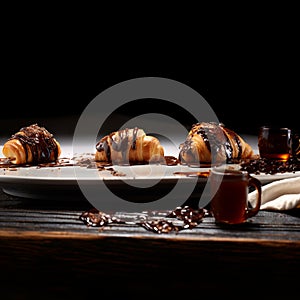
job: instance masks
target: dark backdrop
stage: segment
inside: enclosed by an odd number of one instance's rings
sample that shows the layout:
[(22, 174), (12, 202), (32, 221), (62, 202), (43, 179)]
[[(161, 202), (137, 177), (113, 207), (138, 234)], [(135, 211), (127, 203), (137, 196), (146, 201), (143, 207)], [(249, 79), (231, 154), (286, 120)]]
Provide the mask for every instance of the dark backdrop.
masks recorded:
[(262, 49), (254, 54), (250, 51), (242, 54), (237, 52), (219, 56), (203, 52), (193, 44), (179, 49), (171, 45), (167, 47), (148, 47), (144, 44), (127, 49), (127, 43), (120, 43), (109, 47), (99, 39), (94, 45), (87, 41), (76, 40), (74, 36), (72, 40), (62, 37), (52, 39), (46, 38), (30, 39), (23, 34), (13, 37), (15, 43), (6, 42), (2, 56), (1, 121), (1, 135), (11, 132), (23, 125), (24, 119), (43, 120), (45, 125), (50, 117), (64, 118), (65, 122), (60, 122), (51, 127), (55, 130), (66, 128), (70, 131), (86, 105), (105, 89), (125, 80), (140, 77), (154, 76), (169, 78), (182, 82), (199, 92), (208, 102), (216, 113), (220, 121), (240, 133), (256, 134), (260, 125), (288, 126), (299, 132), (298, 93), (293, 58), (289, 57), (288, 53), (274, 52)]

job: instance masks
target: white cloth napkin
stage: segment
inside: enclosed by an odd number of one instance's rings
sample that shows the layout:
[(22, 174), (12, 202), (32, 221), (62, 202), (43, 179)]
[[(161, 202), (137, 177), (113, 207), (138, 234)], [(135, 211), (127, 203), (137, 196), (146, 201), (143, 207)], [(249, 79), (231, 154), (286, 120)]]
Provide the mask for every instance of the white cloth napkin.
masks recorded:
[[(262, 186), (262, 194), (261, 205), (260, 210), (288, 210), (298, 208), (300, 208), (300, 177), (295, 177), (291, 178), (278, 180)], [(256, 202), (257, 191), (249, 192), (248, 198), (250, 203), (254, 206)]]

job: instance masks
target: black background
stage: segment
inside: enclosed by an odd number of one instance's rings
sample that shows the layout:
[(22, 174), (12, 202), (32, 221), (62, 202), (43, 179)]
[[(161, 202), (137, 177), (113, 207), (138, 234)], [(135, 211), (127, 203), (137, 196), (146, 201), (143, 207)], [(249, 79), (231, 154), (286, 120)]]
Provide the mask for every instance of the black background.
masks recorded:
[(235, 44), (229, 40), (220, 40), (214, 45), (200, 36), (174, 30), (177, 35), (171, 35), (172, 30), (164, 32), (160, 40), (150, 31), (133, 35), (128, 31), (122, 32), (119, 26), (115, 32), (107, 32), (101, 27), (92, 32), (72, 26), (52, 29), (53, 22), (40, 29), (41, 23), (23, 24), (3, 36), (1, 63), (2, 82), (1, 95), (1, 136), (6, 135), (25, 125), (24, 120), (31, 122), (41, 119), (46, 127), (49, 118), (59, 118), (66, 121), (51, 125), (51, 130), (62, 131), (66, 128), (71, 132), (76, 120), (89, 102), (100, 93), (113, 85), (129, 79), (152, 76), (173, 79), (185, 84), (199, 92), (211, 106), (222, 123), (239, 133), (257, 134), (259, 126), (266, 125), (287, 126), (299, 132), (297, 64), (297, 50), (294, 46), (294, 39), (276, 35), (267, 39), (263, 36), (249, 40), (249, 35), (243, 40), (239, 34)]

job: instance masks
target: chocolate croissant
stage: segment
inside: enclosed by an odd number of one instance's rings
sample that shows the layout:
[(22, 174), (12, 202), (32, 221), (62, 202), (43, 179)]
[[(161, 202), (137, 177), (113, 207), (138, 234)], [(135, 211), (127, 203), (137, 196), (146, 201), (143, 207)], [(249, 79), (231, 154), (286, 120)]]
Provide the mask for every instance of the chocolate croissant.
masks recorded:
[(156, 163), (162, 162), (164, 158), (164, 149), (159, 140), (155, 137), (145, 134), (144, 130), (136, 127), (135, 128), (119, 130), (107, 135), (100, 139), (96, 146), (95, 160), (99, 162), (105, 162), (115, 164), (133, 164)]
[(182, 164), (194, 165), (198, 166), (222, 163), (226, 162), (227, 163), (243, 159), (252, 158), (254, 154), (252, 147), (247, 143), (235, 132), (227, 128), (222, 124), (218, 124), (214, 122), (201, 122), (193, 125), (186, 139), (179, 147), (179, 156), (178, 158)]
[(18, 132), (12, 135), (3, 146), (2, 152), (5, 157), (9, 159), (11, 163), (16, 164), (35, 164), (52, 162), (57, 160), (61, 153), (61, 146), (56, 140), (51, 133), (47, 131), (44, 127), (41, 127), (36, 124), (29, 125), (31, 126), (21, 128)]

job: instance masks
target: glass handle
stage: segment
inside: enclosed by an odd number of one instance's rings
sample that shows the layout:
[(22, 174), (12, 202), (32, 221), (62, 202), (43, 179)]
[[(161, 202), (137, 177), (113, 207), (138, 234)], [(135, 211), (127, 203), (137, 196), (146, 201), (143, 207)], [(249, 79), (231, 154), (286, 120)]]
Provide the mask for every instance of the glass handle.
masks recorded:
[(262, 193), (261, 182), (257, 179), (253, 177), (250, 176), (249, 179), (249, 183), (248, 181), (249, 186), (253, 186), (256, 190), (257, 191), (256, 204), (252, 209), (248, 208), (246, 211), (246, 219), (247, 219), (254, 216), (259, 212), (261, 204), (261, 199)]

